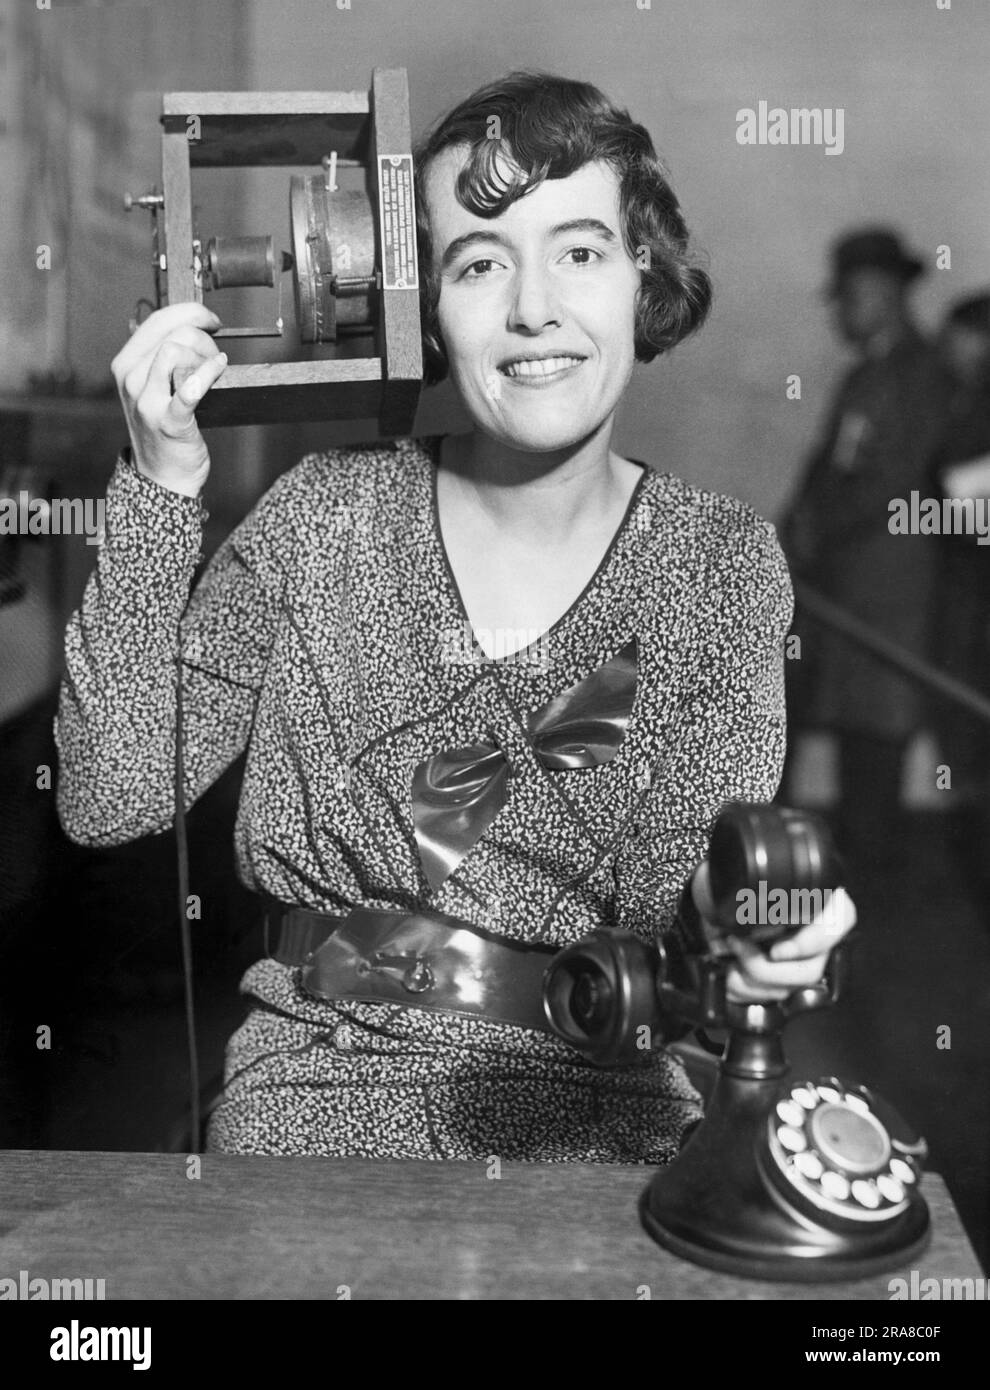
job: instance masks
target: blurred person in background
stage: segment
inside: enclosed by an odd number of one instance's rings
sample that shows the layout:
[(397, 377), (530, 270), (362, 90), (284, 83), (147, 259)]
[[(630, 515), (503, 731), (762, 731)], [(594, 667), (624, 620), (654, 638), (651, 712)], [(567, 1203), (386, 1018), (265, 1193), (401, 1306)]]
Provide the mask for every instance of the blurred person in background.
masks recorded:
[[(948, 381), (935, 347), (922, 336), (911, 314), (910, 294), (924, 267), (891, 229), (869, 228), (848, 234), (834, 245), (828, 293), (838, 331), (858, 359), (843, 379), (827, 415), (825, 428), (780, 530), (794, 575), (913, 655), (928, 656), (936, 553), (930, 537), (889, 533), (890, 500), (927, 488), (935, 449), (943, 431), (948, 398)], [(801, 660), (788, 661), (788, 711), (792, 729), (828, 729), (837, 737), (839, 793), (835, 828), (840, 847), (862, 867), (895, 869), (902, 835), (901, 790), (905, 754), (927, 714), (926, 692), (837, 632), (801, 621)]]
[[(948, 311), (939, 338), (939, 348), (952, 385), (944, 437), (936, 455), (931, 492), (932, 496), (983, 497), (990, 495), (990, 292), (958, 300)], [(972, 534), (940, 536), (937, 543), (936, 625), (933, 658), (945, 671), (984, 694), (990, 693), (990, 549)], [(986, 855), (990, 842), (990, 724), (952, 704), (938, 700), (931, 711), (942, 762), (949, 767), (955, 812), (954, 847), (960, 856), (965, 876), (983, 910), (990, 901), (990, 864)]]

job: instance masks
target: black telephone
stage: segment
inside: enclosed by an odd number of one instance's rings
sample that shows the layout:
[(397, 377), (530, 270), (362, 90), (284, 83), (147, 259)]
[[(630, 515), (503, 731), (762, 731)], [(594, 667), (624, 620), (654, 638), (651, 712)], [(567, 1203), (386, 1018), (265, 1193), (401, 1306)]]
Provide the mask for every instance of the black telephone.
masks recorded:
[[(778, 1003), (747, 1005), (726, 1000), (725, 981), (730, 958), (713, 947), (684, 912), (686, 950), (654, 948), (629, 932), (600, 930), (560, 953), (547, 973), (544, 992), (546, 1014), (556, 1032), (599, 1065), (642, 1060), (644, 1038), (662, 1041), (676, 1018), (700, 1029), (729, 1030), (704, 1118), (689, 1135), (676, 1159), (657, 1173), (640, 1201), (641, 1222), (658, 1244), (696, 1263), (738, 1275), (799, 1282), (851, 1279), (896, 1268), (925, 1249), (929, 1236), (929, 1212), (919, 1189), (926, 1146), (890, 1105), (867, 1087), (833, 1077), (793, 1081), (784, 1054), (782, 1032), (790, 1016), (834, 1003), (840, 995), (845, 943), (833, 952), (825, 980)], [(814, 815), (775, 806), (731, 803), (716, 820), (709, 859), (717, 922), (724, 934), (771, 942), (791, 928), (772, 922), (784, 892), (802, 921), (829, 899), (841, 876), (826, 826)]]

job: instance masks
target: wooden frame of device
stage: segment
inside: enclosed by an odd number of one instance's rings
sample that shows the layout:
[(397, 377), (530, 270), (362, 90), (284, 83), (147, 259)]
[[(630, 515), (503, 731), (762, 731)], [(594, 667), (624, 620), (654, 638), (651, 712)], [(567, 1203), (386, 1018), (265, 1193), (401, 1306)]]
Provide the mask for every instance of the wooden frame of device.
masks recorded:
[[(164, 203), (160, 218), (169, 302), (203, 300), (193, 266), (192, 168), (317, 165), (333, 150), (341, 162), (367, 164), (377, 205), (379, 157), (411, 155), (408, 84), (405, 69), (375, 69), (369, 92), (174, 92), (163, 94), (162, 168)], [(422, 352), (417, 271), (414, 287), (390, 288), (383, 279), (376, 336), (377, 357), (230, 365), (197, 409), (197, 418), (203, 426), (377, 417), (382, 436), (410, 434), (422, 383)], [(381, 233), (376, 205), (376, 265), (382, 266)]]

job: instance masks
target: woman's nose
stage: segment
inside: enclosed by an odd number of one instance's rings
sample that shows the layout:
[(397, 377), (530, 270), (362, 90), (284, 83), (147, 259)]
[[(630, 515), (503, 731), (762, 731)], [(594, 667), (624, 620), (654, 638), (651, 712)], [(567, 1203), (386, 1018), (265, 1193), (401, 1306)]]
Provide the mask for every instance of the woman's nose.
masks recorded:
[(521, 267), (516, 274), (513, 287), (514, 292), (510, 310), (510, 327), (536, 333), (549, 324), (561, 322), (561, 311), (556, 290), (551, 278), (543, 267)]

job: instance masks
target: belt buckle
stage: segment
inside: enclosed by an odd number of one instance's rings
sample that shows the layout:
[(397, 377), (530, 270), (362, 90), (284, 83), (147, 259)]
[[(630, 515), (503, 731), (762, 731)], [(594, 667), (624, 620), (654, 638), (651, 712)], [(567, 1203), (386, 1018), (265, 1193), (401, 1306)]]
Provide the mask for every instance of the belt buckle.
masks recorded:
[(420, 955), (410, 956), (392, 955), (382, 952), (376, 952), (371, 956), (369, 961), (362, 963), (363, 967), (359, 973), (365, 974), (373, 972), (388, 974), (399, 975), (399, 982), (406, 991), (412, 994), (421, 994), (432, 988), (436, 983), (433, 971), (428, 961)]

